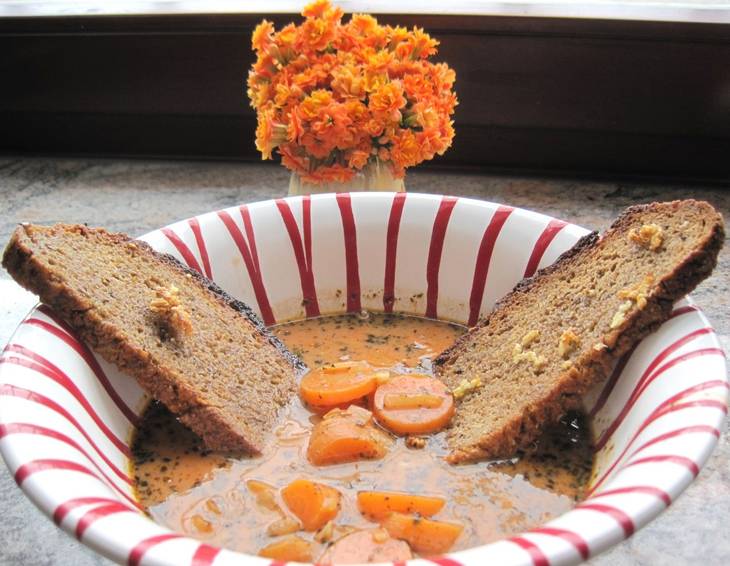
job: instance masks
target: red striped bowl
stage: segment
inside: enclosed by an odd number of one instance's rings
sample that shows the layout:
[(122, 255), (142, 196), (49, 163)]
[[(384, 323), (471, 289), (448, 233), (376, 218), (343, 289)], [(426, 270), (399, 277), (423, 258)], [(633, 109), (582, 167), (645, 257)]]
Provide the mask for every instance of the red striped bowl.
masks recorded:
[[(217, 281), (225, 290), (256, 308), (266, 323), (361, 309), (393, 310), (472, 323), (523, 277), (550, 263), (587, 231), (582, 228), (532, 212), (475, 200), (416, 194), (359, 193), (280, 199), (236, 207), (183, 221), (146, 235), (143, 239)], [(147, 399), (137, 384), (94, 355), (50, 309), (40, 305), (23, 321), (0, 358), (0, 451), (23, 491), (64, 530), (113, 560), (129, 564), (262, 564), (269, 561), (210, 546), (167, 530), (142, 515), (134, 498), (128, 471), (128, 441)], [(512, 538), (419, 564), (569, 564), (579, 562), (626, 538), (658, 514), (693, 480), (715, 445), (727, 407), (728, 387), (723, 353), (708, 321), (688, 299), (677, 305), (672, 318), (620, 362), (608, 382), (585, 399), (595, 429), (597, 471), (587, 500), (554, 521)]]

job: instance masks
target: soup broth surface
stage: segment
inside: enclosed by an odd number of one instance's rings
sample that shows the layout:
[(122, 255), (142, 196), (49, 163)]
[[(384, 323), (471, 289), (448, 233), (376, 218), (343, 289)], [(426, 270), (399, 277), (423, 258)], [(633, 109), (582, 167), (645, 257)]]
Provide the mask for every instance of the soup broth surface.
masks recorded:
[[(536, 526), (569, 510), (582, 496), (592, 465), (588, 426), (582, 414), (572, 414), (548, 431), (528, 454), (520, 454), (512, 460), (453, 466), (443, 461), (447, 451), (444, 431), (427, 437), (424, 448), (407, 448), (404, 438), (397, 438), (384, 459), (317, 467), (309, 463), (305, 454), (311, 429), (318, 419), (296, 398), (291, 401), (280, 424), (275, 428), (273, 440), (262, 456), (250, 458), (204, 451), (201, 442), (158, 403), (150, 404), (134, 443), (134, 472), (138, 498), (153, 519), (169, 528), (226, 548), (254, 554), (278, 538), (267, 535), (267, 529), (281, 514), (260, 504), (247, 482), (255, 479), (279, 489), (301, 477), (332, 486), (342, 494), (342, 507), (333, 523), (344, 529), (377, 527), (357, 510), (356, 493), (366, 490), (397, 491), (445, 498), (446, 505), (433, 519), (460, 523), (465, 527), (452, 551), (484, 544)], [(465, 329), (457, 325), (402, 315), (371, 314), (325, 317), (283, 324), (271, 330), (311, 368), (340, 361), (363, 360), (396, 373), (431, 373), (431, 358), (450, 345)], [(316, 557), (326, 549), (326, 544), (318, 544)], [(276, 499), (283, 511), (287, 509), (278, 494)], [(301, 532), (297, 534), (310, 540), (313, 534)]]

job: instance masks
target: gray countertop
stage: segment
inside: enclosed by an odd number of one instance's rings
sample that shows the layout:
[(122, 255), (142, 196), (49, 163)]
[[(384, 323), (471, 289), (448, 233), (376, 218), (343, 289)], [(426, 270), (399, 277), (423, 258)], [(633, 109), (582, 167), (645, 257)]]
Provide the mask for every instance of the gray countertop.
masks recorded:
[[(285, 195), (289, 175), (282, 167), (251, 164), (143, 161), (0, 158), (0, 242), (5, 243), (17, 222), (53, 223), (59, 221), (98, 225), (136, 235), (189, 216), (238, 204)], [(730, 219), (730, 191), (710, 187), (565, 180), (417, 171), (407, 175), (406, 186), (409, 191), (452, 194), (479, 198), (529, 208), (591, 228), (604, 229), (622, 208), (634, 203), (692, 197), (709, 200)], [(717, 565), (730, 563), (730, 539), (725, 535), (730, 514), (730, 438), (727, 421), (717, 448), (696, 480), (670, 508), (630, 539), (590, 561), (594, 565), (702, 564)], [(5, 468), (1, 467), (0, 484), (0, 565), (36, 564), (85, 566), (110, 563), (57, 529), (19, 491)], [(716, 273), (692, 294), (712, 322), (726, 351), (730, 345), (730, 246), (724, 246)], [(4, 270), (0, 270), (0, 346), (5, 344), (18, 323), (35, 302), (35, 298), (12, 282)]]

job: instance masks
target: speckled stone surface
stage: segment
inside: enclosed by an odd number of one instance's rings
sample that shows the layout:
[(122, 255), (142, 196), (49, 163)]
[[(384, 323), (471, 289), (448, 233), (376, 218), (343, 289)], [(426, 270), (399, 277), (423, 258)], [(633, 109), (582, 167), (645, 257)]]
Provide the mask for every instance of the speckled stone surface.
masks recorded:
[[(0, 159), (0, 242), (5, 243), (17, 222), (53, 223), (59, 221), (95, 224), (136, 235), (186, 217), (232, 205), (285, 195), (289, 175), (281, 167), (249, 164), (99, 160)], [(416, 171), (405, 180), (408, 191), (452, 194), (479, 198), (532, 209), (591, 228), (604, 229), (623, 207), (636, 203), (692, 197), (706, 199), (730, 219), (730, 191), (717, 188), (529, 178)], [(668, 510), (628, 540), (590, 561), (591, 565), (730, 564), (730, 539), (727, 535), (730, 516), (730, 436), (727, 422), (718, 446), (698, 478)], [(36, 509), (17, 488), (4, 466), (0, 473), (0, 565), (36, 564), (86, 566), (110, 563), (66, 535)], [(715, 327), (726, 350), (730, 347), (730, 247), (725, 245), (716, 273), (693, 294)], [(0, 269), (0, 346), (5, 344), (17, 324), (36, 300), (20, 288)]]

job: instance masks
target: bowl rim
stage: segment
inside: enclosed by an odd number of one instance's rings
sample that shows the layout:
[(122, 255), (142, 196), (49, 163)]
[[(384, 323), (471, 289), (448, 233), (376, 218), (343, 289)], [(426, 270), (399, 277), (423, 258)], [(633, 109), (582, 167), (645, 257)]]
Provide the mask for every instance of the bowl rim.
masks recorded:
[[(714, 405), (703, 409), (704, 426), (715, 431), (704, 435), (696, 442), (694, 454), (675, 454), (676, 458), (685, 458), (688, 471), (670, 484), (671, 489), (648, 489), (652, 486), (625, 485), (609, 490), (601, 489), (561, 516), (534, 529), (487, 544), (446, 554), (443, 558), (432, 558), (428, 561), (451, 566), (482, 563), (487, 550), (492, 549), (499, 555), (516, 557), (510, 562), (539, 565), (551, 563), (575, 563), (595, 555), (627, 538), (657, 516), (692, 482), (711, 454), (717, 442), (727, 410), (730, 391), (723, 350), (707, 318), (689, 297), (676, 311), (681, 315), (688, 315), (702, 327), (708, 329), (704, 338), (706, 349), (713, 349), (720, 353), (721, 367), (706, 380), (713, 388), (724, 391), (716, 397)], [(196, 554), (200, 561), (194, 564), (221, 563), (275, 564), (271, 560), (214, 546), (175, 532), (124, 505), (124, 510), (133, 513), (135, 518), (155, 527), (154, 540), (158, 543), (174, 540), (194, 545)], [(4, 413), (0, 411), (0, 452), (11, 472), (15, 467), (15, 478), (23, 492), (39, 509), (52, 518), (57, 510), (55, 498), (49, 496), (42, 481), (24, 481), (18, 477), (16, 446), (17, 437), (8, 435)], [(82, 542), (108, 558), (120, 562), (131, 561), (129, 544), (123, 541), (116, 530), (95, 529), (90, 537), (77, 536)], [(6, 350), (23, 333), (37, 331), (26, 323), (40, 314), (48, 316), (42, 307), (36, 305), (23, 319), (11, 336), (0, 360), (0, 387), (6, 383), (6, 372), (14, 372), (14, 367), (7, 363)], [(614, 524), (614, 528), (604, 528), (590, 535), (566, 528), (565, 524), (575, 525), (585, 511), (609, 518)], [(355, 198), (394, 199), (394, 193), (350, 193)], [(70, 535), (79, 535), (77, 525), (72, 521), (54, 521)], [(443, 195), (420, 193), (407, 193), (410, 199), (444, 199)], [(497, 203), (462, 197), (453, 197), (462, 202), (497, 207)], [(138, 239), (143, 239), (167, 229), (172, 230), (186, 219), (149, 232)], [(247, 203), (249, 207), (270, 206), (280, 198)], [(515, 206), (514, 210), (538, 215), (549, 220), (553, 218)], [(628, 458), (612, 472), (614, 478), (632, 458)], [(312, 199), (334, 199), (334, 194), (312, 195)], [(654, 462), (663, 469), (674, 464), (669, 457), (666, 462)], [(407, 564), (426, 564), (426, 560), (414, 559)], [(305, 197), (288, 197), (284, 201), (295, 202)], [(637, 505), (636, 495), (647, 496)], [(634, 498), (631, 505), (624, 505), (626, 498)], [(172, 562), (160, 561), (165, 564), (179, 563), (173, 556)], [(211, 213), (205, 213), (191, 218), (199, 219)], [(239, 204), (222, 210), (235, 210)], [(172, 246), (166, 251), (174, 254)]]

